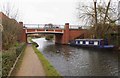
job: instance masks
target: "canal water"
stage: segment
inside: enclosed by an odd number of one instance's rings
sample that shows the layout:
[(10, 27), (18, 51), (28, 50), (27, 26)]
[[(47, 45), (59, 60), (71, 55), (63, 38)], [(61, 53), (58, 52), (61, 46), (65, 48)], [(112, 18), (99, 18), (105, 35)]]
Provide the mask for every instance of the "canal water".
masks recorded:
[(70, 45), (65, 45), (55, 44), (54, 41), (48, 41), (43, 38), (38, 38), (40, 39), (33, 39), (33, 41), (37, 42), (39, 46), (38, 48), (51, 63), (60, 73), (63, 76), (118, 76), (118, 53), (116, 52), (110, 51), (94, 50), (93, 48), (93, 50), (85, 48), (76, 47), (68, 46)]

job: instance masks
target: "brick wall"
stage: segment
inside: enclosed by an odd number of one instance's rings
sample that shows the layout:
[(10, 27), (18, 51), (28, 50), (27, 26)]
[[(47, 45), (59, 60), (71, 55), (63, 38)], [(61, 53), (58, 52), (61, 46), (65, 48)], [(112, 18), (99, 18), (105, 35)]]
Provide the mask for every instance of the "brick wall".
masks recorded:
[[(24, 27), (14, 19), (12, 19), (5, 15), (4, 13), (0, 12), (0, 23), (3, 25), (3, 29), (6, 30), (6, 26), (5, 28), (6, 25), (12, 26), (14, 23), (15, 26), (19, 26), (19, 27), (21, 30), (22, 33), (22, 28)], [(21, 35), (23, 34), (21, 33), (18, 35), (18, 40), (21, 41)], [(9, 25), (10, 24), (12, 25)]]
[(78, 38), (85, 38), (85, 34), (87, 31), (88, 30), (82, 29), (77, 30), (73, 29), (74, 30), (70, 30), (70, 37), (69, 35), (70, 39), (69, 38), (70, 41), (75, 39)]

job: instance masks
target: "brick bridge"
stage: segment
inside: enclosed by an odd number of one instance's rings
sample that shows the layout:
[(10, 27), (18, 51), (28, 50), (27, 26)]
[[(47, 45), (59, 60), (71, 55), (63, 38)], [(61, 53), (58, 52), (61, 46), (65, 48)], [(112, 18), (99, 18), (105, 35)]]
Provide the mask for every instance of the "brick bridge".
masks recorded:
[[(65, 23), (65, 25), (57, 27), (54, 27), (50, 28), (46, 26), (47, 27), (43, 26), (40, 26), (40, 24), (28, 24), (24, 24), (24, 26), (22, 22), (19, 24), (22, 24), (23, 28), (22, 35), (22, 41), (27, 42), (27, 35), (30, 34), (54, 34), (55, 36), (55, 43), (63, 44), (67, 44), (72, 40), (76, 39), (77, 38), (84, 38), (87, 31), (87, 30), (77, 26), (78, 27), (73, 26), (72, 28), (69, 24), (70, 23)], [(34, 26), (34, 25), (38, 25), (38, 27), (35, 27)], [(30, 26), (30, 25), (33, 26), (33, 27), (31, 27)], [(29, 26), (28, 28), (27, 25)]]

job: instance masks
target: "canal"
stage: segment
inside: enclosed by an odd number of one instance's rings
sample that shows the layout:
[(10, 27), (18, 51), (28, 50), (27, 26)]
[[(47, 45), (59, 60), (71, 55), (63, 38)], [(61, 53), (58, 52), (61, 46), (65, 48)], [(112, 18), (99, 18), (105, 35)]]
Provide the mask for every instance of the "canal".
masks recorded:
[(77, 47), (73, 47), (68, 45), (64, 45), (56, 44), (52, 41), (47, 41), (43, 38), (39, 38), (37, 39), (33, 39), (33, 41), (37, 42), (39, 46), (38, 48), (51, 63), (60, 73), (63, 76), (118, 76), (118, 54), (117, 52), (109, 51), (95, 50), (84, 48)]

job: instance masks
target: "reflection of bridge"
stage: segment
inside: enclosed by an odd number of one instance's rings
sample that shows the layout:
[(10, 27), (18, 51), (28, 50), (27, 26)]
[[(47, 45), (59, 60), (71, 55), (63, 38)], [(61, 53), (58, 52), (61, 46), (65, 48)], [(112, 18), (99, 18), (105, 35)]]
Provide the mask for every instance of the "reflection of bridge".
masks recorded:
[(28, 42), (27, 41), (27, 34), (54, 34), (55, 36), (55, 43), (66, 44), (68, 44), (70, 41), (75, 39), (76, 38), (80, 37), (84, 38), (84, 35), (86, 31), (86, 29), (81, 28), (83, 27), (75, 26), (69, 26), (69, 23), (64, 24), (66, 25), (53, 25), (52, 27), (46, 26), (43, 25), (45, 24), (24, 24), (22, 36), (22, 41)]

